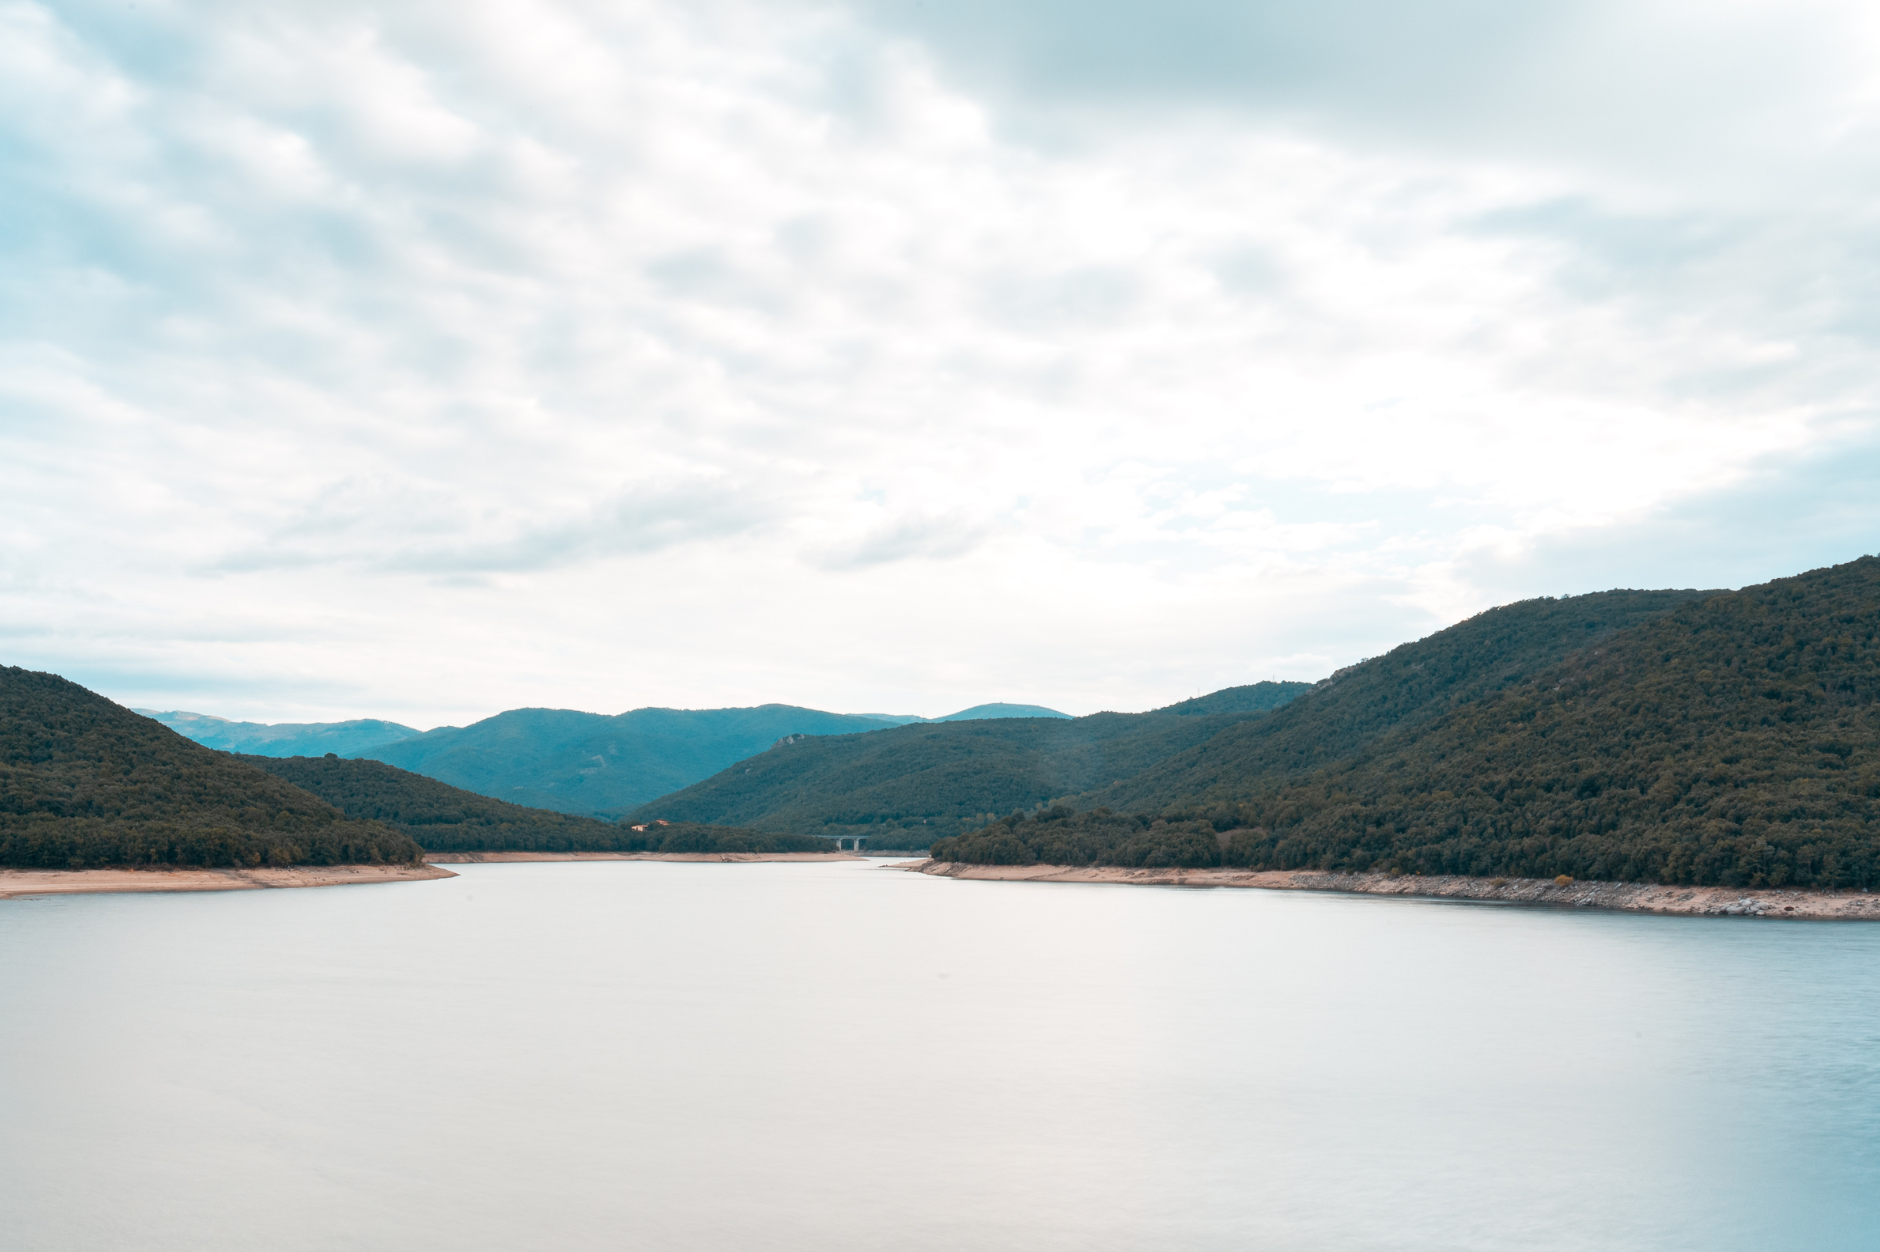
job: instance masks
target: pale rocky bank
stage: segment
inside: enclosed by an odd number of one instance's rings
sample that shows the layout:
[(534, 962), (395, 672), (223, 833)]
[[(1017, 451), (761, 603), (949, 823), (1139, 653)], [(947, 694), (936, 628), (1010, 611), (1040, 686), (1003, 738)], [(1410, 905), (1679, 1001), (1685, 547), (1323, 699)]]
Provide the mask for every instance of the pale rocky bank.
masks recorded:
[(346, 865), (319, 867), (251, 868), (134, 868), (65, 870), (0, 869), (0, 898), (63, 894), (227, 891), (314, 887), (425, 880), (454, 877), (454, 872), (428, 864), (411, 865)]
[(347, 865), (324, 867), (249, 868), (109, 868), (74, 870), (0, 869), (0, 899), (67, 894), (223, 891), (330, 886), (441, 879), (457, 876), (444, 864), (591, 861), (652, 861), (729, 863), (864, 860), (856, 853), (725, 853), (689, 854), (589, 852), (465, 852), (431, 854), (419, 865)]
[(487, 852), (450, 852), (427, 855), (426, 861), (433, 864), (598, 861), (718, 862), (727, 863), (780, 862), (813, 862), (866, 859), (858, 854), (847, 852), (759, 853), (732, 852), (722, 853), (664, 853), (491, 851)]
[(1677, 886), (1580, 880), (1520, 879), (1225, 869), (1202, 869), (988, 865), (925, 861), (899, 863), (891, 868), (969, 880), (1249, 888), (1316, 891), (1484, 901), (1537, 906), (1576, 907), (1671, 915), (1764, 917), (1797, 920), (1880, 920), (1880, 894), (1852, 890), (1836, 891)]

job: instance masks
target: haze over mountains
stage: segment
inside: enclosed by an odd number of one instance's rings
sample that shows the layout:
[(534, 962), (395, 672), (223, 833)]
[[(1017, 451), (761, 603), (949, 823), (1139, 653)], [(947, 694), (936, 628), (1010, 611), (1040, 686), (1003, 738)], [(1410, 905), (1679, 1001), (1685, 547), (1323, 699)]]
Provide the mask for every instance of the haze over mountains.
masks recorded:
[(785, 736), (837, 734), (888, 728), (881, 720), (782, 705), (766, 705), (753, 708), (706, 710), (638, 709), (615, 717), (567, 710), (523, 709), (502, 713), (464, 728), (442, 728), (361, 754), (470, 790), (521, 804), (571, 813), (617, 815), (763, 750)]
[(270, 724), (234, 721), (195, 712), (140, 709), (132, 710), (161, 723), (204, 746), (231, 752), (274, 757), (322, 756), (330, 751), (346, 757), (420, 734), (416, 729), (393, 722), (376, 719), (357, 719), (333, 723), (284, 723)]
[(236, 722), (190, 712), (140, 712), (207, 746), (240, 753), (273, 757), (341, 755), (379, 760), (475, 792), (522, 805), (573, 814), (614, 816), (706, 777), (791, 735), (845, 734), (908, 724), (1068, 716), (1036, 705), (990, 703), (931, 719), (911, 715), (839, 714), (781, 704), (716, 710), (639, 709), (615, 716), (567, 710), (514, 709), (469, 725), (422, 732), (392, 722), (364, 719), (336, 723), (268, 724)]

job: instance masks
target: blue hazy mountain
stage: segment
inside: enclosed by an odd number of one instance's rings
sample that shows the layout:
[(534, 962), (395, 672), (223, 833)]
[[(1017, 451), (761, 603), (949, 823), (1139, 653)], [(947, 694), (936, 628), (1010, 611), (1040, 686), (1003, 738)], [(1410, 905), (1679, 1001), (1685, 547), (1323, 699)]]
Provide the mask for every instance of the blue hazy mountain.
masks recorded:
[(205, 746), (252, 755), (278, 757), (334, 755), (376, 760), (479, 794), (521, 805), (580, 815), (616, 815), (707, 778), (791, 735), (852, 735), (907, 724), (1021, 718), (1067, 719), (1067, 715), (1036, 705), (990, 703), (932, 719), (910, 715), (841, 714), (780, 704), (743, 708), (699, 710), (644, 708), (617, 715), (539, 708), (509, 710), (465, 727), (443, 727), (425, 732), (384, 720), (274, 725), (235, 721), (189, 712), (140, 711)]
[(1041, 706), (1003, 703), (987, 703), (929, 720), (937, 722), (946, 722), (1014, 718), (1045, 718), (1070, 719), (1070, 715)]
[(647, 707), (616, 715), (536, 708), (511, 710), (464, 727), (444, 727), (350, 754), (374, 759), (478, 793), (514, 803), (568, 813), (616, 815), (708, 777), (791, 736), (849, 734), (886, 729), (895, 723), (862, 715), (839, 714), (780, 704), (701, 711)]
[(207, 747), (244, 754), (273, 757), (340, 755), (347, 756), (422, 733), (413, 728), (385, 720), (359, 719), (330, 723), (291, 723), (271, 724), (240, 722), (193, 712), (134, 710)]

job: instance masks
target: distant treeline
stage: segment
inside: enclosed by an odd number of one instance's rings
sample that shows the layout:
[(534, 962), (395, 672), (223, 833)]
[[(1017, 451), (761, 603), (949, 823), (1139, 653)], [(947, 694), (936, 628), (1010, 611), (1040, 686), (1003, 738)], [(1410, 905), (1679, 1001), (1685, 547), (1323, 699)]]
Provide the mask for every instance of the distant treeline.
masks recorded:
[(679, 822), (659, 823), (648, 823), (644, 831), (626, 828), (637, 842), (625, 844), (618, 850), (652, 852), (668, 854), (831, 852), (835, 849), (829, 840), (813, 836), (757, 831), (743, 828)]
[(390, 830), (342, 821), (296, 823), (290, 820), (270, 829), (259, 828), (260, 816), (237, 812), (218, 818), (207, 815), (176, 822), (139, 820), (127, 822), (104, 818), (61, 818), (40, 812), (25, 817), (0, 813), (0, 864), (20, 868), (68, 869), (157, 866), (249, 868), (267, 866), (416, 863), (423, 851), (407, 837)]
[(483, 796), (374, 760), (328, 757), (240, 757), (241, 761), (293, 784), (343, 811), (348, 817), (380, 821), (407, 834), (429, 852), (535, 851), (540, 852), (662, 852), (679, 853), (828, 851), (831, 844), (818, 838), (695, 823), (629, 825), (525, 807)]
[(189, 740), (56, 675), (0, 666), (0, 865), (40, 868), (155, 865), (218, 866), (414, 862), (420, 847), (406, 835), (378, 822), (350, 820), (338, 810), (294, 786)]
[[(1572, 653), (1558, 664), (1446, 706), (1434, 717), (1408, 717), (1334, 761), (1290, 774), (1274, 768), (1248, 778), (1217, 769), (1200, 796), (1141, 816), (1066, 807), (1007, 817), (978, 831), (934, 844), (940, 859), (1002, 863), (1180, 865), (1590, 878), (1736, 886), (1872, 887), (1880, 884), (1880, 559), (1855, 563), (1687, 603)], [(1314, 694), (1288, 707), (1286, 720), (1250, 729), (1308, 745)], [(1441, 635), (1392, 654), (1401, 669)]]

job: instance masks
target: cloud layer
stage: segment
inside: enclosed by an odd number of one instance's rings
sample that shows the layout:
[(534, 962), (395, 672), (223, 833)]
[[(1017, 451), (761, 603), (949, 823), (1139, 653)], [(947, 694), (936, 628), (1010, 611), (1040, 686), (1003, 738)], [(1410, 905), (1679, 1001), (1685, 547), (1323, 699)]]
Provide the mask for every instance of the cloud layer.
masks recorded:
[[(1457, 122), (1469, 110), (1359, 72), (1385, 52), (1317, 25), (1250, 61), (1266, 10), (1178, 7), (1168, 47), (1129, 51), (1146, 9), (1102, 8), (1074, 65), (1053, 38), (1069, 10), (958, 6), (931, 28), (911, 8), (637, 4), (0, 6), (0, 594), (7, 661), (66, 672), (128, 702), (266, 719), (375, 715), (426, 725), (529, 703), (601, 709), (787, 701), (932, 713), (988, 699), (1131, 709), (1263, 676), (1310, 677), (1508, 598), (1633, 584), (1744, 583), (1874, 548), (1862, 464), (1874, 458), (1874, 238), (1860, 164), (1872, 96), (1819, 35), (1859, 24), (1832, 12), (1758, 54), (1758, 9), (1719, 25), (1692, 82), (1761, 54), (1770, 85), (1743, 104), (1766, 124), (1800, 116), (1837, 160), (1731, 146), (1688, 100), (1691, 170), (1664, 168), (1571, 115), (1570, 70), (1605, 64), (1641, 83), (1601, 9), (1544, 5), (1500, 26), (1439, 6), (1423, 33), (1477, 32), (1418, 73), (1457, 64), (1456, 100), (1509, 108), (1500, 131)], [(1789, 172), (1786, 195), (1739, 193), (1743, 165)], [(1209, 41), (1229, 11), (1252, 33)], [(1524, 66), (1555, 93), (1504, 82)]]

